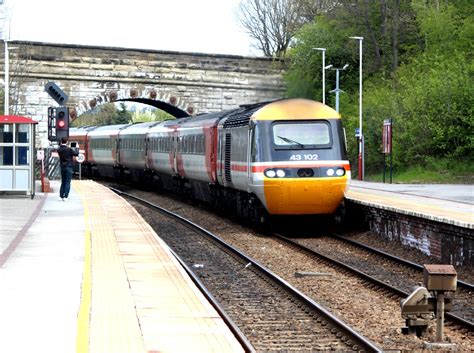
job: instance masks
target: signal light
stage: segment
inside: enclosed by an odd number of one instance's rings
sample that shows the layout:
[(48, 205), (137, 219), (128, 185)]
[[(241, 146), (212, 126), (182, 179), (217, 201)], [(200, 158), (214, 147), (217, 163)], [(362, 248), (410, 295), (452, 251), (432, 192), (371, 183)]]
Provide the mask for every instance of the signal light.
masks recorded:
[(56, 138), (59, 140), (63, 138), (64, 137), (68, 137), (69, 135), (69, 111), (67, 107), (57, 107), (56, 110)]

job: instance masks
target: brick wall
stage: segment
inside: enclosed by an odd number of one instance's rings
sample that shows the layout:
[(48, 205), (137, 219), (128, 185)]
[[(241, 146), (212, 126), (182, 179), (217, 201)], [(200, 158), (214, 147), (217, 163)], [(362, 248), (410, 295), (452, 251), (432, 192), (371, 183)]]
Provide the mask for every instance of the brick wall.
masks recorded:
[(446, 264), (471, 266), (474, 265), (474, 231), (471, 229), (401, 214), (373, 207), (365, 206), (346, 200), (348, 211), (349, 209), (353, 220), (365, 219), (366, 224), (371, 231), (376, 235), (390, 240), (397, 241), (403, 244), (417, 249), (439, 261)]

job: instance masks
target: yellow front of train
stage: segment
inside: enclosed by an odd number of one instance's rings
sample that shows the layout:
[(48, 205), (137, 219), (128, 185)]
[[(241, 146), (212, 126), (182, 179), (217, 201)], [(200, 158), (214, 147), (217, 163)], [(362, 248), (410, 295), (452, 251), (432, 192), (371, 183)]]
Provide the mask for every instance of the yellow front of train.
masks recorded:
[(268, 104), (253, 114), (251, 121), (251, 138), (250, 155), (252, 171), (252, 188), (271, 215), (296, 215), (329, 214), (334, 213), (343, 200), (344, 194), (350, 180), (350, 166), (347, 158), (344, 132), (339, 114), (331, 108), (318, 102), (302, 99), (285, 99)]

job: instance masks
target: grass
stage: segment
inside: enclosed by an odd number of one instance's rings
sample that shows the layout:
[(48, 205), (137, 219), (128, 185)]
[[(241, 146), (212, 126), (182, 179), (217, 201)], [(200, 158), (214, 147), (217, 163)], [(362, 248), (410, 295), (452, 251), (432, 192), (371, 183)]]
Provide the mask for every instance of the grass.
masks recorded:
[[(424, 165), (414, 165), (401, 170), (394, 170), (392, 179), (393, 183), (409, 183), (413, 184), (420, 183), (426, 184), (430, 183), (441, 184), (474, 184), (474, 162), (467, 160), (443, 159), (435, 160), (431, 159), (426, 161)], [(366, 175), (365, 181), (382, 182), (383, 180), (383, 172), (379, 173)], [(387, 167), (385, 180), (389, 183), (389, 171)]]

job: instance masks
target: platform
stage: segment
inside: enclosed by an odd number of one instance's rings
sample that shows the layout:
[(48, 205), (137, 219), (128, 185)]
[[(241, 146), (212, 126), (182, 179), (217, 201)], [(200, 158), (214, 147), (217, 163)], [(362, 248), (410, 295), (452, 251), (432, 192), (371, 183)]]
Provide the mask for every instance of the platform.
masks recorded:
[(386, 184), (352, 180), (345, 197), (354, 202), (395, 212), (445, 223), (471, 229), (474, 229), (474, 185), (457, 185), (435, 184), (430, 185), (422, 184)]
[[(243, 352), (242, 347), (215, 310), (197, 288), (163, 242), (135, 210), (120, 197), (99, 184), (89, 181), (74, 181), (69, 202), (60, 201), (57, 193), (37, 193), (33, 200), (24, 196), (0, 195), (0, 252), (0, 352), (114, 352)], [(53, 190), (59, 190), (59, 182), (52, 182)]]

